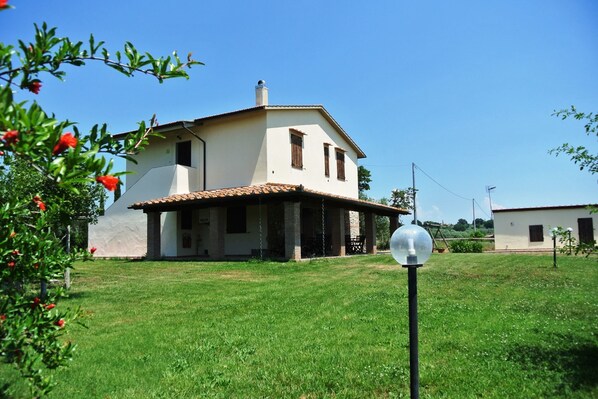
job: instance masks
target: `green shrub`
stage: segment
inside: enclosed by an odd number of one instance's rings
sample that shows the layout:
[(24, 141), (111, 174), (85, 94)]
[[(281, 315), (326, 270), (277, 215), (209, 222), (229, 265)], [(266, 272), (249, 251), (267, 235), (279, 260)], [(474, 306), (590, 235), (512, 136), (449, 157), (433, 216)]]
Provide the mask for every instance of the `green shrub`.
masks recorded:
[(452, 241), (449, 245), (451, 252), (456, 253), (481, 253), (483, 248), (482, 242), (478, 242), (466, 240), (455, 240), (457, 241)]

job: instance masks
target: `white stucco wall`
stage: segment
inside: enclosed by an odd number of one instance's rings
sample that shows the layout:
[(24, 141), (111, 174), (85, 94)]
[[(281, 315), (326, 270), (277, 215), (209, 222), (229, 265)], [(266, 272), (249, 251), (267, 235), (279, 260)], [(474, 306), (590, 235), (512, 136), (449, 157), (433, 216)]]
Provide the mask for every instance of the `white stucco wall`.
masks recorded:
[[(358, 197), (357, 153), (349, 145), (346, 141), (317, 110), (269, 110), (268, 115), (268, 126), (267, 141), (268, 151), (267, 176), (268, 182), (295, 184), (303, 184), (306, 188), (354, 198)], [(298, 169), (291, 167), (291, 158), (290, 127), (303, 133), (303, 169)], [(345, 149), (345, 180), (337, 180), (336, 155), (335, 148)], [(325, 177), (324, 154), (324, 143), (330, 144), (330, 156), (329, 161), (330, 177)]]
[[(128, 209), (130, 205), (136, 202), (167, 196), (172, 194), (188, 192), (196, 189), (198, 178), (196, 169), (177, 165), (152, 168), (146, 173), (115, 202), (106, 210), (104, 216), (99, 217), (97, 224), (89, 226), (89, 247), (97, 247), (95, 257), (140, 257), (145, 255), (147, 250), (147, 215), (141, 211)], [(164, 256), (175, 256), (177, 248), (176, 232), (177, 228), (177, 219), (175, 213), (164, 213), (161, 218), (162, 230), (161, 251)]]
[[(561, 227), (565, 229), (569, 227), (573, 228), (572, 237), (579, 239), (578, 225), (577, 218), (592, 218), (594, 229), (598, 226), (598, 214), (592, 214), (584, 207), (577, 207), (575, 208), (555, 208), (545, 209), (539, 208), (528, 210), (504, 210), (494, 213), (495, 248), (498, 250), (541, 249), (553, 249), (553, 244), (552, 239), (548, 233), (549, 229), (556, 227)], [(544, 242), (530, 242), (529, 231), (529, 225), (543, 225)], [(557, 240), (557, 245), (561, 244)]]

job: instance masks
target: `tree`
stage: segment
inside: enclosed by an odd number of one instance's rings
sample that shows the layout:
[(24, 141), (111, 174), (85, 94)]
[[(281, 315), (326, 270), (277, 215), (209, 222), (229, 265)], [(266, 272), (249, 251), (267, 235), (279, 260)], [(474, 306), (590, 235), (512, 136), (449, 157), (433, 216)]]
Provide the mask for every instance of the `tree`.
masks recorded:
[(407, 210), (414, 210), (414, 201), (415, 193), (414, 188), (410, 187), (405, 189), (395, 189), (391, 191), (390, 205), (396, 207)]
[(469, 228), (469, 224), (466, 220), (461, 218), (458, 221), (454, 226), (453, 224), (453, 230), (458, 231), (464, 231), (468, 229)]
[(363, 166), (360, 165), (358, 168), (358, 184), (359, 194), (360, 198), (365, 195), (365, 191), (368, 191), (370, 188), (369, 182), (370, 184), (372, 180), (371, 177), (371, 172)]
[[(558, 156), (562, 154), (569, 156), (572, 161), (579, 166), (580, 170), (586, 170), (592, 174), (598, 173), (598, 154), (592, 154), (588, 148), (584, 145), (575, 146), (565, 143), (560, 146), (549, 151), (549, 153)], [(553, 116), (559, 117), (563, 120), (569, 118), (573, 118), (577, 120), (585, 121), (584, 128), (587, 136), (593, 137), (595, 141), (598, 138), (598, 114), (578, 112), (573, 105), (571, 108), (558, 111), (553, 113)]]
[[(33, 397), (45, 396), (54, 386), (51, 371), (67, 363), (72, 357), (74, 344), (61, 340), (67, 329), (81, 314), (78, 310), (64, 307), (58, 303), (64, 292), (62, 287), (50, 285), (43, 296), (38, 290), (39, 283), (63, 278), (64, 272), (77, 259), (89, 259), (91, 254), (85, 251), (66, 252), (56, 227), (57, 220), (64, 225), (72, 222), (81, 212), (72, 199), (89, 189), (88, 198), (94, 197), (92, 183), (113, 192), (120, 183), (119, 173), (112, 173), (112, 165), (102, 154), (111, 154), (129, 159), (144, 148), (153, 134), (154, 118), (148, 124), (141, 122), (137, 131), (131, 133), (122, 141), (113, 140), (105, 124), (94, 126), (88, 134), (81, 134), (73, 122), (57, 120), (45, 112), (37, 102), (28, 103), (15, 99), (23, 89), (39, 95), (45, 77), (53, 76), (60, 79), (65, 76), (64, 65), (79, 67), (96, 60), (127, 76), (140, 73), (152, 76), (161, 82), (167, 79), (181, 77), (188, 78), (187, 68), (200, 63), (188, 58), (184, 62), (175, 54), (157, 59), (148, 53), (141, 53), (129, 42), (125, 43), (123, 52), (117, 51), (111, 59), (108, 50), (91, 35), (87, 43), (56, 37), (56, 28), (48, 28), (45, 23), (40, 27), (36, 25), (33, 42), (19, 41), (17, 46), (0, 44), (0, 150), (2, 179), (24, 185), (18, 190), (4, 189), (0, 204), (0, 356), (4, 362), (13, 365), (28, 383)], [(0, 388), (0, 397), (11, 397), (11, 386), (5, 382)], [(22, 179), (23, 170), (33, 172), (31, 180)], [(0, 2), (0, 12), (10, 8), (4, 0)], [(89, 203), (82, 208), (89, 210)]]

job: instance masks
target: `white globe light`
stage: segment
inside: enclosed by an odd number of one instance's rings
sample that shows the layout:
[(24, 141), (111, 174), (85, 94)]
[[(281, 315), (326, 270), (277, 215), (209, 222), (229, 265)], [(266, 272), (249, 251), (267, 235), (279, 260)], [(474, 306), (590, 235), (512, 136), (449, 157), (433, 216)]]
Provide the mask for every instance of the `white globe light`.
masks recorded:
[(415, 225), (404, 225), (394, 232), (390, 240), (390, 249), (393, 257), (400, 265), (423, 265), (429, 258), (432, 252), (433, 246), (432, 239), (427, 231), (422, 227)]

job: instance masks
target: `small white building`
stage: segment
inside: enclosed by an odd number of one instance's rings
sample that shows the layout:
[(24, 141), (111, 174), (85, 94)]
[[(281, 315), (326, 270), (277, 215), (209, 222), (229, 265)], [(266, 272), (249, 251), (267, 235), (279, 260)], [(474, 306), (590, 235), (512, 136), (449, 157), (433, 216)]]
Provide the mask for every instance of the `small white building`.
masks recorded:
[[(556, 227), (572, 229), (571, 235), (579, 242), (592, 243), (595, 239), (594, 229), (598, 224), (598, 213), (592, 214), (587, 205), (573, 205), (569, 206), (556, 206), (525, 208), (499, 209), (493, 210), (494, 216), (495, 250), (551, 250), (553, 246), (552, 238), (549, 234), (549, 230)], [(557, 241), (557, 245), (563, 245)]]
[[(350, 213), (361, 212), (365, 214), (365, 247), (368, 253), (376, 253), (374, 215), (390, 216), (392, 228), (397, 228), (398, 214), (408, 214), (405, 210), (360, 200), (358, 196), (358, 159), (366, 157), (364, 153), (322, 105), (268, 105), (268, 88), (260, 81), (256, 87), (256, 103), (254, 107), (191, 120), (168, 123), (154, 129), (165, 138), (152, 137), (146, 149), (134, 158), (138, 163), (127, 163), (126, 191), (89, 230), (89, 245), (97, 248), (96, 256), (103, 257), (203, 257), (214, 259), (263, 255), (291, 259), (315, 255), (344, 255), (346, 243), (354, 244)], [(116, 137), (124, 139), (125, 133)]]

